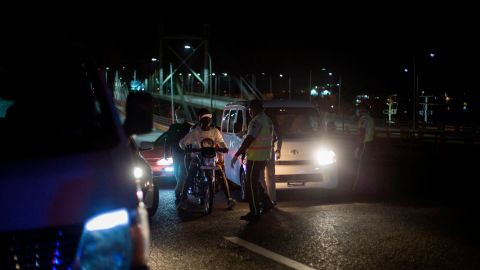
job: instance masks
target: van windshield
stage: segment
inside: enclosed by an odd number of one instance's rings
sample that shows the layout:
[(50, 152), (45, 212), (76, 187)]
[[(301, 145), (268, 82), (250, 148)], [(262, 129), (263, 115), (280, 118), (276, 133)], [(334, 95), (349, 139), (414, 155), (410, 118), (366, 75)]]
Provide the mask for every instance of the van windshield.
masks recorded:
[(265, 112), (278, 124), (282, 137), (286, 138), (291, 137), (295, 137), (316, 136), (320, 132), (319, 115), (317, 111), (313, 108), (278, 108), (275, 107), (271, 108), (266, 108)]

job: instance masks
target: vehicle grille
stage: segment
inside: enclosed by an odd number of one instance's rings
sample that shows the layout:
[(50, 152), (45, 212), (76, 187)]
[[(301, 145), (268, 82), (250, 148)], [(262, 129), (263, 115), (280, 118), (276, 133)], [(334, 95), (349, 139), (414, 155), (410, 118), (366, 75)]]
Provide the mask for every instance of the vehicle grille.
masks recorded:
[(303, 182), (301, 181), (308, 182), (319, 182), (323, 181), (323, 178), (321, 174), (297, 174), (293, 175), (275, 175), (276, 182), (296, 182), (294, 181)]
[(80, 239), (82, 231), (82, 226), (64, 226), (60, 227), (35, 230), (0, 233), (0, 269), (56, 269), (61, 270), (66, 269), (70, 269), (75, 258), (76, 252)]
[(274, 164), (279, 165), (309, 165), (314, 164), (314, 162), (310, 160), (279, 160), (274, 162), (276, 163)]

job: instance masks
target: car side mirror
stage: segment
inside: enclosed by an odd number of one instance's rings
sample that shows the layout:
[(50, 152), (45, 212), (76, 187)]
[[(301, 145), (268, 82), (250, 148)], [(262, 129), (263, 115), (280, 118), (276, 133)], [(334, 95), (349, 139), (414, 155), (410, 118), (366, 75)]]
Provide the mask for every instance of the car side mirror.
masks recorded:
[(136, 134), (140, 134), (151, 133), (153, 126), (153, 110), (154, 106), (153, 97), (149, 93), (141, 92), (130, 93), (127, 98), (126, 107), (126, 118), (124, 124), (124, 128), (128, 136)]
[(140, 144), (140, 151), (152, 150), (154, 148), (154, 144), (153, 142), (143, 141)]

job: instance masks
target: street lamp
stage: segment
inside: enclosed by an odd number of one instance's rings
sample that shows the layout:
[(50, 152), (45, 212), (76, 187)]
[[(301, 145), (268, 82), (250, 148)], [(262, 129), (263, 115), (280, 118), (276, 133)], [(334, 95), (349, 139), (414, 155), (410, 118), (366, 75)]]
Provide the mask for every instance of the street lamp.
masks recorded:
[(187, 44), (183, 46), (185, 47), (184, 48), (188, 50), (191, 49), (191, 46)]

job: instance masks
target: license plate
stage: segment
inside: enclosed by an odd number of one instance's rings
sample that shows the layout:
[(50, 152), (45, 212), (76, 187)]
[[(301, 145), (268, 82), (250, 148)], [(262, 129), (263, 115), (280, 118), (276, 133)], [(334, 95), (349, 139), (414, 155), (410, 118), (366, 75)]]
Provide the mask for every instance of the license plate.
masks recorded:
[(287, 184), (289, 186), (305, 186), (305, 182), (301, 181), (288, 181)]

